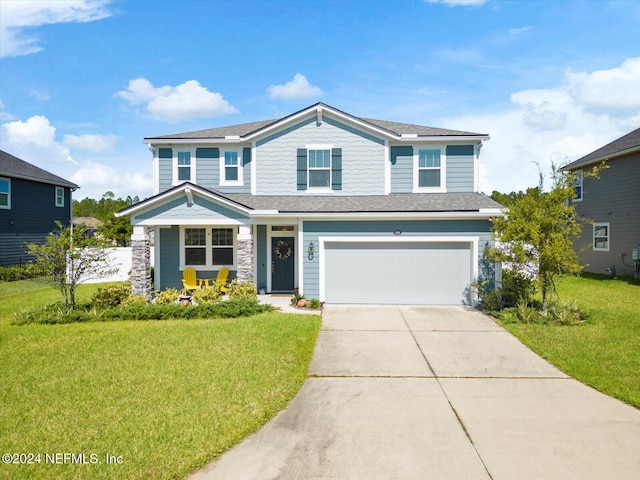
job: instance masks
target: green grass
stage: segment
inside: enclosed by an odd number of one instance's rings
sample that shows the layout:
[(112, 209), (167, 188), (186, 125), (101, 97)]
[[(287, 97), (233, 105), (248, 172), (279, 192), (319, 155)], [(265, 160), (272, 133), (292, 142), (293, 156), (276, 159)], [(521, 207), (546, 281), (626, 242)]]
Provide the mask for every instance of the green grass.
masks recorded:
[[(305, 379), (320, 324), (320, 316), (293, 315), (273, 312), (240, 319), (94, 322), (77, 324), (9, 326), (13, 310), (29, 305), (32, 309), (58, 300), (58, 293), (49, 286), (31, 282), (14, 282), (0, 284), (0, 424), (0, 453), (41, 453), (41, 465), (2, 465), (0, 478), (114, 478), (149, 479), (182, 478), (193, 470), (203, 466), (261, 426), (287, 405)], [(47, 453), (84, 453), (88, 462), (92, 453), (101, 463), (94, 465), (54, 465), (45, 463)], [(79, 299), (89, 299), (98, 286), (81, 286)], [(122, 457), (122, 464), (105, 464), (106, 454)]]
[(554, 325), (508, 324), (503, 325), (528, 346), (572, 377), (605, 393), (640, 409), (640, 285), (630, 281), (612, 279), (608, 277), (585, 276), (563, 278), (557, 286), (561, 299), (576, 301), (581, 311), (586, 315), (587, 321), (583, 324), (571, 327)]

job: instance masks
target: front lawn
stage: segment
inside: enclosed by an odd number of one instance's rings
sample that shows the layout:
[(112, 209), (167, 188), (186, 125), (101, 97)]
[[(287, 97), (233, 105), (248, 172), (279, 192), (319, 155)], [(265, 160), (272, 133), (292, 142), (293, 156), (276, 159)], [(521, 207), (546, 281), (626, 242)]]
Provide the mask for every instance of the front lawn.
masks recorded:
[[(305, 379), (320, 324), (320, 316), (266, 313), (247, 318), (147, 321), (94, 322), (59, 325), (9, 326), (13, 310), (18, 305), (40, 306), (58, 300), (58, 293), (50, 287), (33, 282), (0, 283), (0, 405), (0, 452), (6, 453), (40, 454), (40, 463), (31, 465), (2, 465), (0, 478), (133, 478), (146, 479), (180, 478), (206, 464), (269, 420), (291, 400)], [(96, 286), (80, 286), (79, 300), (90, 298)]]
[(524, 324), (503, 324), (507, 329), (533, 350), (574, 378), (640, 409), (640, 285), (634, 282), (606, 277), (585, 275), (581, 277), (564, 277), (557, 286), (562, 300), (575, 300), (587, 319), (584, 324), (569, 327), (554, 325)]

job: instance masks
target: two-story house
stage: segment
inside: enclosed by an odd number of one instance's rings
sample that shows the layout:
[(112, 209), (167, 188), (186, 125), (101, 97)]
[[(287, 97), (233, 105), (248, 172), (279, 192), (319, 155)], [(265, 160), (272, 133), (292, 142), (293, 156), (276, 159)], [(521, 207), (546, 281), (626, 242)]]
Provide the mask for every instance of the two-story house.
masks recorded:
[[(574, 201), (578, 215), (587, 218), (593, 223), (583, 229), (582, 234), (575, 243), (581, 263), (585, 265), (584, 270), (588, 272), (613, 275), (640, 276), (640, 262), (638, 258), (640, 246), (640, 128), (639, 128), (571, 163), (562, 169), (574, 173), (576, 185), (576, 197)], [(584, 171), (605, 161), (608, 168), (600, 170), (598, 178), (583, 176)]]
[(75, 184), (5, 152), (0, 150), (0, 265), (6, 266), (23, 263), (31, 258), (26, 254), (25, 243), (43, 243), (47, 235), (56, 228), (56, 221), (60, 221), (63, 225), (68, 226), (71, 220), (72, 192), (79, 187)]
[(192, 266), (201, 278), (213, 278), (221, 267), (229, 267), (232, 278), (251, 281), (267, 292), (291, 292), (296, 288), (308, 297), (332, 303), (467, 304), (473, 302), (471, 285), (485, 269), (481, 264), (485, 244), (491, 243), (491, 218), (503, 214), (500, 205), (478, 191), (478, 156), (487, 135), (357, 117), (320, 102), (284, 118), (143, 139), (153, 153), (155, 195), (118, 213), (129, 217), (133, 225), (133, 289), (142, 295), (148, 291), (148, 242), (144, 229), (155, 228), (155, 288), (159, 290), (169, 287), (180, 288), (183, 268)]

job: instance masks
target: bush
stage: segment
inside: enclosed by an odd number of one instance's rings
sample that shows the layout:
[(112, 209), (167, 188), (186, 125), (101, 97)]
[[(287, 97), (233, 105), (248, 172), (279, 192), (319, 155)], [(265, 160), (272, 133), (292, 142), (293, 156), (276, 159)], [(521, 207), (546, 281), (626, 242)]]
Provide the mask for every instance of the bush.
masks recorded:
[(97, 308), (103, 309), (115, 307), (121, 304), (131, 296), (131, 282), (124, 282), (122, 283), (99, 288), (92, 298), (90, 304)]
[(195, 302), (200, 305), (204, 305), (213, 304), (217, 302), (221, 299), (222, 295), (221, 286), (223, 285), (217, 284), (212, 285), (214, 286), (201, 289), (197, 289), (193, 291), (192, 296)]
[(317, 310), (321, 308), (321, 303), (318, 299), (314, 298), (313, 298), (308, 301), (308, 308), (312, 309)]
[(251, 282), (239, 282), (235, 279), (231, 281), (227, 287), (227, 293), (230, 300), (257, 300), (257, 292), (256, 285)]
[(501, 295), (502, 301), (504, 307), (514, 307), (520, 302), (531, 304), (532, 299), (536, 291), (536, 284), (534, 279), (523, 273), (507, 269), (503, 270)]
[(47, 275), (41, 265), (34, 263), (30, 263), (22, 265), (4, 266), (0, 267), (0, 281), (10, 282), (15, 281), (41, 277)]
[(301, 300), (305, 299), (305, 296), (299, 293), (297, 289), (296, 289), (291, 299), (291, 305), (296, 306), (297, 306), (298, 303), (300, 299)]
[(175, 304), (181, 294), (181, 292), (174, 288), (169, 288), (162, 291), (156, 293), (153, 302), (156, 305), (162, 306), (163, 305), (170, 305)]

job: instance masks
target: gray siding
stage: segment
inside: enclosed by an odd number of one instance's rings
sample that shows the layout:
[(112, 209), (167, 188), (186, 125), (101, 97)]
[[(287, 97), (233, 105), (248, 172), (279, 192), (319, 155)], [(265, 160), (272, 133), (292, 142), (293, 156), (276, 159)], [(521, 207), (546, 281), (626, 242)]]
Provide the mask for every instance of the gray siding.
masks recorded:
[(296, 167), (297, 149), (309, 144), (329, 144), (342, 149), (342, 190), (333, 192), (334, 195), (384, 195), (384, 142), (377, 138), (325, 117), (321, 124), (317, 124), (315, 116), (274, 135), (257, 142), (256, 154), (257, 168), (257, 195), (309, 195), (303, 191), (297, 191), (297, 172)]
[(581, 236), (576, 242), (576, 248), (578, 252), (584, 249), (580, 255), (580, 260), (587, 272), (607, 274), (607, 268), (615, 265), (617, 275), (634, 276), (634, 263), (632, 259), (632, 248), (640, 243), (640, 152), (610, 161), (609, 168), (601, 171), (599, 179), (585, 178), (583, 184), (583, 200), (575, 204), (579, 215), (597, 223), (610, 223), (610, 247), (608, 252), (592, 250), (593, 228), (591, 222), (585, 225)]
[(413, 190), (413, 147), (409, 146), (390, 146), (391, 177), (391, 193), (411, 193)]
[(446, 151), (446, 184), (447, 192), (451, 192), (455, 193), (462, 192), (474, 192), (474, 179), (475, 175), (474, 168), (474, 146), (458, 145), (455, 146), (447, 146)]
[(194, 196), (193, 200), (193, 204), (188, 204), (185, 196), (181, 196), (175, 199), (134, 217), (134, 221), (146, 220), (155, 218), (170, 219), (184, 219), (186, 218), (195, 220), (202, 219), (208, 220), (211, 224), (215, 224), (217, 220), (226, 220), (230, 218), (240, 221), (245, 221), (248, 217), (198, 196)]
[[(393, 231), (401, 230), (403, 236), (411, 236), (450, 235), (461, 236), (467, 234), (471, 236), (479, 236), (479, 263), (481, 262), (485, 243), (493, 244), (490, 230), (491, 224), (487, 221), (444, 221), (363, 221), (359, 222), (345, 221), (331, 221), (327, 222), (315, 221), (305, 221), (303, 226), (304, 232), (304, 247), (311, 242), (318, 246), (318, 236), (373, 236), (394, 238)], [(319, 277), (320, 253), (317, 248), (314, 260), (304, 259), (304, 293), (307, 298), (319, 298)], [(477, 270), (482, 273), (482, 267)]]
[(168, 148), (158, 148), (158, 154), (159, 170), (158, 172), (159, 192), (162, 192), (172, 188), (173, 174), (173, 170), (172, 149)]

